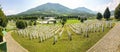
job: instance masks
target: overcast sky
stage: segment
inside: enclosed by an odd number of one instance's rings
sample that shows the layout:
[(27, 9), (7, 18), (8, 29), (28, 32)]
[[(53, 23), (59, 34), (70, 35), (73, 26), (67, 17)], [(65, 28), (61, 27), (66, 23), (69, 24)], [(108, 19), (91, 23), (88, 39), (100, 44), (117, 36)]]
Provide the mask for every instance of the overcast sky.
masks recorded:
[(58, 3), (69, 8), (73, 9), (79, 7), (85, 7), (94, 11), (97, 11), (103, 13), (106, 7), (109, 7), (110, 10), (114, 10), (116, 6), (120, 3), (120, 0), (0, 0), (0, 3), (3, 10), (6, 15), (16, 14), (27, 10), (31, 8), (33, 8), (38, 6), (49, 2), (50, 3)]

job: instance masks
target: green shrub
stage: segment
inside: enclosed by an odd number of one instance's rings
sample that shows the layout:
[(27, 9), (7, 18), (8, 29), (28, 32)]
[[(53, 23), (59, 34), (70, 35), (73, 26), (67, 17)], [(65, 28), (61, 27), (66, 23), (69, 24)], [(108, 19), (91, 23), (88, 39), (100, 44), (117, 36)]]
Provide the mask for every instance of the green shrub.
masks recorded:
[(98, 11), (96, 19), (101, 20), (102, 18), (102, 14), (99, 12)]
[(0, 42), (4, 41), (3, 40), (2, 28), (0, 28)]
[(19, 20), (21, 21), (17, 21), (16, 23), (16, 27), (19, 29), (25, 29), (27, 26), (27, 22), (25, 21)]

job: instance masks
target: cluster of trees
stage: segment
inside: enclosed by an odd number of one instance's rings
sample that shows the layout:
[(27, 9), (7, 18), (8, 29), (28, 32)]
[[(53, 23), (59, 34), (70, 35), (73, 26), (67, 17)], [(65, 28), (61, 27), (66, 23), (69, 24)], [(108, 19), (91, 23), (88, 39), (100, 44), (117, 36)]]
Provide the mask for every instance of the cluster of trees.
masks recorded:
[(16, 20), (16, 19), (19, 20), (37, 20), (39, 18), (35, 16), (8, 16), (8, 20), (13, 20), (11, 19)]
[(78, 17), (78, 20), (81, 20), (79, 21), (83, 23), (86, 19), (87, 21), (87, 17), (83, 16), (84, 17)]
[(99, 11), (97, 14), (97, 17), (95, 17), (99, 20), (101, 20), (104, 16), (104, 19), (109, 20), (109, 19), (111, 15), (109, 8), (108, 7), (104, 10), (106, 11), (104, 13), (102, 17), (102, 15)]
[(36, 26), (37, 24), (36, 20), (32, 20), (28, 21), (24, 20), (17, 20), (16, 23), (16, 27), (19, 29), (24, 29), (28, 26), (32, 26), (32, 25)]
[[(109, 8), (107, 7), (105, 10), (104, 14), (103, 15), (99, 12), (97, 13), (97, 17), (95, 17), (99, 20), (101, 20), (103, 16), (106, 20), (110, 20), (109, 19), (111, 15)], [(115, 19), (116, 19), (120, 20), (120, 3), (115, 9), (114, 15)]]

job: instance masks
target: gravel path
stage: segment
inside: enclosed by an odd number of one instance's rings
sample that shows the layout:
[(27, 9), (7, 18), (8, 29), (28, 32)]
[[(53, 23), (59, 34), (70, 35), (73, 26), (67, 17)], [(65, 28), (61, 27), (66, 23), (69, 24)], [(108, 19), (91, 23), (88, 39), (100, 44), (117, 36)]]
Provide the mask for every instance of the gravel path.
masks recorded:
[(105, 36), (92, 47), (86, 52), (120, 52), (120, 23), (116, 23), (116, 24)]
[(7, 32), (9, 33), (5, 36), (7, 44), (7, 52), (29, 52), (25, 49), (12, 38), (10, 33), (12, 32)]

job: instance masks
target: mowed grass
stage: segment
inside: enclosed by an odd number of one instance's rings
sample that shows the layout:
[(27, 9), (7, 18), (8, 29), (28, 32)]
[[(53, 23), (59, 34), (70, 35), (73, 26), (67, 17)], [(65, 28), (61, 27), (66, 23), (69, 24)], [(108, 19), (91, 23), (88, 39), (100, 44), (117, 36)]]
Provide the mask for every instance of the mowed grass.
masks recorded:
[(67, 21), (67, 25), (68, 24), (80, 23), (80, 20), (72, 19), (68, 19)]
[[(105, 31), (103, 32), (89, 33), (89, 37), (88, 38), (84, 37), (84, 35), (83, 34), (79, 35), (75, 33), (72, 31), (71, 30), (66, 24), (64, 27), (64, 31), (60, 39), (59, 37), (58, 40), (56, 44), (54, 46), (53, 43), (53, 37), (44, 41), (45, 42), (39, 43), (39, 39), (28, 40), (30, 39), (27, 37), (24, 38), (24, 37), (16, 35), (18, 34), (12, 33), (12, 37), (22, 46), (28, 50), (30, 52), (85, 52), (86, 51), (91, 47), (105, 35), (110, 29), (111, 28), (105, 28)], [(68, 34), (66, 30), (69, 30), (72, 34), (72, 40), (71, 42), (68, 38)], [(78, 19), (77, 21), (75, 20), (68, 20), (67, 24), (74, 23), (78, 23)], [(58, 36), (57, 34), (56, 36)]]

